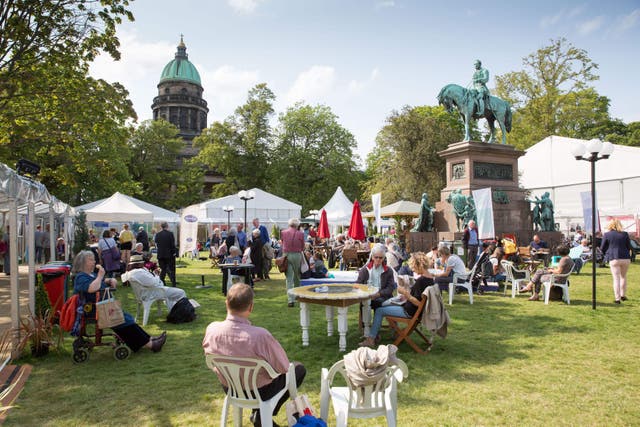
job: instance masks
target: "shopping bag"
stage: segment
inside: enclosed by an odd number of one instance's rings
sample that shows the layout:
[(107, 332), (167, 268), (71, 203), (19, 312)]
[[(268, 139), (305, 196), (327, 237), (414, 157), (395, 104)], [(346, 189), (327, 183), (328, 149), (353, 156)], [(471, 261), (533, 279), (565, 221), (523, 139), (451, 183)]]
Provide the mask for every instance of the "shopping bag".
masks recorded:
[(309, 416), (313, 417), (315, 413), (314, 409), (312, 408), (306, 395), (302, 394), (303, 395), (299, 395), (294, 399), (288, 401), (285, 408), (286, 410), (287, 420), (290, 427), (298, 423), (299, 419), (305, 416)]
[(288, 260), (286, 254), (285, 256), (279, 257), (275, 259), (275, 263), (278, 268), (279, 272), (284, 273), (286, 273), (288, 268)]
[(106, 288), (103, 299), (96, 303), (98, 327), (101, 329), (110, 328), (121, 325), (125, 322), (124, 318), (124, 314), (119, 301), (112, 297), (109, 289)]

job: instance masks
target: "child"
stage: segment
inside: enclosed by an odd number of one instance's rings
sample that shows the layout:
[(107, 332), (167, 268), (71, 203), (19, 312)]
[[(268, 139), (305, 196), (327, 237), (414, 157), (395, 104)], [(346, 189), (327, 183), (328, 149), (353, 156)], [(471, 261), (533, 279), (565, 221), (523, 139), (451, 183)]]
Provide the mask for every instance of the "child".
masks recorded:
[(323, 257), (320, 252), (316, 252), (312, 257), (314, 261), (314, 267), (311, 276), (314, 278), (324, 278), (328, 277), (328, 271), (324, 263)]

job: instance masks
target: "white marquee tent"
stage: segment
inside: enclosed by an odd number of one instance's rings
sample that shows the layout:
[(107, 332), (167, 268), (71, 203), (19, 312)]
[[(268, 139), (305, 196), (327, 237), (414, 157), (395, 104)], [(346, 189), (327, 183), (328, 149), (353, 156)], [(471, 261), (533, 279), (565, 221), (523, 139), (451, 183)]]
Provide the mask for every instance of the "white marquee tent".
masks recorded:
[[(249, 224), (253, 218), (259, 218), (260, 222), (268, 228), (274, 224), (281, 228), (286, 228), (289, 218), (300, 218), (301, 210), (301, 206), (258, 188), (254, 188), (248, 191), (253, 191), (255, 195), (253, 199), (247, 201), (246, 208), (247, 206), (246, 217)], [(233, 206), (233, 210), (229, 215), (230, 224), (236, 224), (244, 221), (245, 216), (244, 205), (244, 201), (239, 198), (237, 194), (233, 194), (223, 197), (209, 200), (196, 205), (190, 206), (184, 209), (195, 213), (198, 222), (203, 223), (226, 224), (228, 219), (228, 214), (224, 211), (223, 207)]]
[[(589, 141), (557, 136), (549, 136), (527, 150), (525, 155), (519, 159), (520, 185), (531, 192), (531, 198), (539, 196), (548, 191), (554, 204), (555, 221), (560, 224), (561, 230), (565, 230), (571, 225), (584, 225), (581, 197), (580, 192), (590, 192), (591, 175), (589, 162), (576, 160), (571, 153), (571, 148), (576, 144), (585, 144)], [(637, 216), (640, 211), (640, 148), (616, 145), (611, 156), (596, 163), (596, 199), (602, 222), (607, 215), (632, 215)]]
[(346, 196), (339, 185), (334, 194), (330, 199), (319, 211), (323, 209), (326, 211), (328, 223), (332, 226), (340, 226), (338, 225), (348, 226), (350, 223), (353, 207), (353, 203)]
[(177, 223), (180, 219), (179, 214), (126, 195), (116, 192), (110, 197), (75, 207), (76, 211), (84, 210), (87, 216), (87, 222), (103, 221), (106, 222), (162, 222)]

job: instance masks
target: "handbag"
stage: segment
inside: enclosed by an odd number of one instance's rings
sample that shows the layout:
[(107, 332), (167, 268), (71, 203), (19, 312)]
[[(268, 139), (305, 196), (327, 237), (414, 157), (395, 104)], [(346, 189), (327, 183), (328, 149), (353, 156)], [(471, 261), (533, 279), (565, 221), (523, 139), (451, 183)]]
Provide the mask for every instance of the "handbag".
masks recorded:
[(281, 257), (275, 258), (275, 263), (278, 268), (279, 272), (284, 273), (286, 273), (288, 269), (288, 260), (286, 255)]
[(301, 426), (305, 425), (312, 426), (326, 426), (326, 423), (322, 420), (315, 417), (315, 412), (308, 399), (307, 395), (302, 394), (286, 403), (285, 407), (287, 418), (288, 426)]
[(101, 253), (103, 264), (103, 266), (107, 272), (120, 271), (121, 269), (121, 256), (120, 252), (116, 246), (109, 246), (108, 240), (104, 239), (105, 243), (107, 246), (108, 250)]
[(108, 287), (104, 293), (104, 299), (103, 299), (96, 303), (97, 318), (98, 326), (101, 329), (110, 328), (118, 326), (125, 322), (124, 313), (121, 307), (121, 303), (112, 296)]

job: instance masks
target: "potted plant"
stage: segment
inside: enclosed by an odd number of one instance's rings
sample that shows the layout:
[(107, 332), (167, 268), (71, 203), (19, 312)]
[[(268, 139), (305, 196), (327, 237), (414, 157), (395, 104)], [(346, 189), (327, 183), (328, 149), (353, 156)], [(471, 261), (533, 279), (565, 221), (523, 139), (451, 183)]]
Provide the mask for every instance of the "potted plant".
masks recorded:
[(62, 336), (61, 331), (53, 322), (53, 317), (50, 308), (38, 314), (30, 314), (21, 320), (21, 340), (20, 345), (21, 351), (29, 343), (33, 357), (39, 357), (48, 354), (51, 346), (55, 347), (59, 343)]

